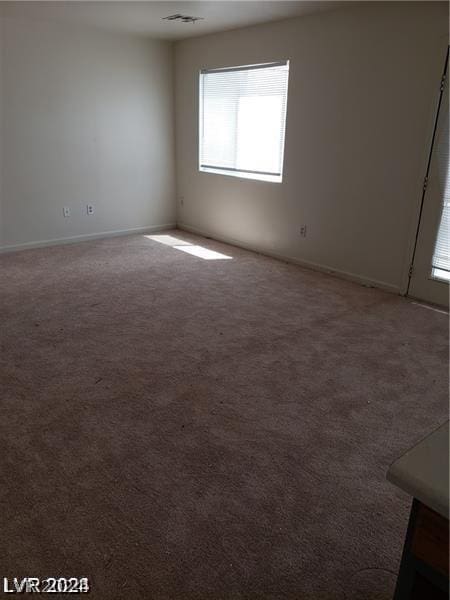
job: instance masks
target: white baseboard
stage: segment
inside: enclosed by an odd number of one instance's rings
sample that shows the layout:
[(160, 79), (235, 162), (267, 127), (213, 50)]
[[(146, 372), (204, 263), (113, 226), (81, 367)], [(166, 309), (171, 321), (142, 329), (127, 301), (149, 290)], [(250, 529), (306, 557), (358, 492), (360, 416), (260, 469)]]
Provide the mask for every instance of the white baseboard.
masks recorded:
[(313, 270), (318, 271), (344, 279), (369, 287), (373, 287), (402, 296), (401, 288), (397, 286), (381, 281), (360, 276), (355, 274), (312, 262), (272, 252), (260, 247), (233, 239), (227, 236), (218, 235), (184, 223), (177, 223), (177, 228), (188, 232), (206, 237), (267, 256)]
[(153, 225), (122, 230), (117, 230), (102, 232), (91, 234), (85, 234), (63, 238), (35, 241), (12, 245), (0, 246), (0, 253), (4, 253), (56, 245), (69, 244), (100, 239), (105, 238), (138, 234), (152, 233), (176, 228), (176, 223), (167, 223), (169, 224)]
[(396, 294), (401, 294), (400, 287), (385, 282), (364, 277), (327, 266), (269, 251), (256, 245), (245, 243), (227, 236), (218, 235), (184, 223), (168, 223), (159, 225), (152, 225), (122, 230), (117, 230), (46, 240), (35, 241), (12, 245), (0, 246), (0, 254), (10, 252), (56, 245), (68, 244), (119, 236), (150, 233), (177, 228), (189, 232), (206, 237), (280, 260), (356, 282), (367, 287), (375, 287)]

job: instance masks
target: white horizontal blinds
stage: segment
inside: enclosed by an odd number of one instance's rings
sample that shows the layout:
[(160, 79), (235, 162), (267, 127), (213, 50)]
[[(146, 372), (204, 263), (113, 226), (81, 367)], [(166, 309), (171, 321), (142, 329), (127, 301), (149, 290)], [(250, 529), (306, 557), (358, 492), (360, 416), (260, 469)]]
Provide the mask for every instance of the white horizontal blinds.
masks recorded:
[(283, 159), (288, 79), (288, 62), (213, 70), (201, 71), (200, 158), (200, 167), (229, 171), (238, 171), (268, 175), (281, 176)]
[(450, 227), (450, 197), (448, 196), (444, 205), (437, 239), (435, 249), (433, 260), (433, 267), (450, 272), (450, 237), (449, 233)]
[(449, 119), (448, 110), (443, 106), (441, 110), (443, 111), (442, 116), (445, 120), (439, 136), (436, 152), (439, 191), (442, 196), (443, 203), (440, 224), (434, 250), (432, 265), (434, 269), (439, 269), (450, 273), (450, 167), (449, 146), (448, 142), (449, 138)]

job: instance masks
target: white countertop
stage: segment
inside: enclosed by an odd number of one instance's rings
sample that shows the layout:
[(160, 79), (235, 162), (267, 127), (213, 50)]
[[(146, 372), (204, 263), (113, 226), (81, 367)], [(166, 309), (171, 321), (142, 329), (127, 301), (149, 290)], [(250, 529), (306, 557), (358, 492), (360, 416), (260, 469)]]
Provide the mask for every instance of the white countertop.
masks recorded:
[(388, 470), (387, 475), (388, 480), (430, 508), (448, 519), (449, 514), (449, 421), (430, 434), (420, 442), (409, 450), (393, 463)]

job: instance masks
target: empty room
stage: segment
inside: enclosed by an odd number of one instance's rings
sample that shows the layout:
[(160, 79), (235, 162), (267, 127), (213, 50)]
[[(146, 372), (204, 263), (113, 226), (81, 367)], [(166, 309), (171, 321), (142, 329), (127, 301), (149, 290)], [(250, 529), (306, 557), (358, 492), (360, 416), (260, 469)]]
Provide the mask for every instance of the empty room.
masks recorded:
[(449, 369), (450, 191), (448, 66), (449, 4), (441, 1), (58, 1), (0, 1), (0, 597), (38, 593), (115, 600), (445, 600), (449, 583)]

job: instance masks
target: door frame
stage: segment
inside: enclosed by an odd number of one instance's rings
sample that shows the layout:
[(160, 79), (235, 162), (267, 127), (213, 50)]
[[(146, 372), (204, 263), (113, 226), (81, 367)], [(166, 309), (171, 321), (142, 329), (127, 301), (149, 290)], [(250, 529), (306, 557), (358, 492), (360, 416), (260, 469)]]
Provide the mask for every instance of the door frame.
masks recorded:
[(423, 164), (425, 164), (424, 174), (417, 177), (417, 184), (421, 190), (414, 212), (410, 229), (409, 242), (402, 279), (400, 294), (409, 298), (409, 293), (412, 271), (417, 245), (426, 193), (426, 182), (429, 175), (431, 164), (432, 154), (437, 131), (439, 112), (441, 108), (444, 88), (445, 84), (450, 84), (450, 81), (446, 81), (446, 75), (449, 64), (449, 52), (450, 48), (447, 37), (443, 38), (445, 46), (445, 50), (443, 54), (443, 68), (436, 88), (437, 92), (436, 96), (433, 100), (433, 105), (430, 111), (428, 132), (429, 130), (428, 140), (423, 153)]

